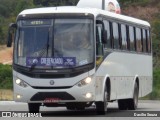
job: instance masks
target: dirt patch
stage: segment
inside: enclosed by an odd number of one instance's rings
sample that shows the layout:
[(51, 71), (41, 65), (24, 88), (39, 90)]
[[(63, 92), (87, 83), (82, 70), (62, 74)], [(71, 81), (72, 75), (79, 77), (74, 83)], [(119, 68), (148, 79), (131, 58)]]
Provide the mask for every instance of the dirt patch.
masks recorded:
[(0, 47), (0, 51), (5, 49), (7, 47), (5, 45), (1, 45)]
[(4, 100), (7, 101), (13, 100), (13, 91), (11, 90), (0, 89), (0, 102), (1, 100), (4, 101)]
[(158, 13), (159, 15), (159, 7), (155, 7), (147, 6), (144, 7), (140, 6), (129, 6), (129, 7), (122, 9), (122, 13), (125, 15), (141, 19), (145, 20), (150, 22), (151, 21), (157, 16)]
[(3, 63), (12, 64), (13, 48), (12, 47), (10, 48), (5, 47), (7, 46), (0, 46), (0, 63)]

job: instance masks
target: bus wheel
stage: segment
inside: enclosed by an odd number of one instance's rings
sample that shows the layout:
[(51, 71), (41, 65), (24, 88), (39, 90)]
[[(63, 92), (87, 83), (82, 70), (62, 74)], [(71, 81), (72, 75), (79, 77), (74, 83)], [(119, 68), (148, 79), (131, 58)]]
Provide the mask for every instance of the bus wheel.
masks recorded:
[(105, 86), (104, 95), (104, 100), (99, 102), (95, 102), (96, 106), (96, 108), (97, 114), (102, 115), (104, 115), (106, 113), (107, 109), (108, 102), (107, 101), (107, 96), (108, 96), (106, 87)]
[(30, 113), (39, 113), (40, 105), (39, 103), (28, 103), (28, 108)]
[(127, 100), (125, 99), (121, 99), (123, 100), (118, 100), (118, 104), (119, 110), (127, 110), (128, 106)]
[(133, 98), (132, 99), (128, 99), (128, 109), (131, 110), (136, 110), (138, 105), (138, 102), (139, 90), (137, 83), (135, 83), (134, 90)]

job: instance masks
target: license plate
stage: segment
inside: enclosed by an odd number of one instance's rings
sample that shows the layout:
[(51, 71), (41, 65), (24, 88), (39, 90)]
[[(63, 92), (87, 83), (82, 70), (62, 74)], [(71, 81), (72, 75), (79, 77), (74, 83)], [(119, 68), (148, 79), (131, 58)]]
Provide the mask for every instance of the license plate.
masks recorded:
[(46, 98), (44, 101), (44, 103), (56, 103), (60, 101), (60, 99), (58, 98)]

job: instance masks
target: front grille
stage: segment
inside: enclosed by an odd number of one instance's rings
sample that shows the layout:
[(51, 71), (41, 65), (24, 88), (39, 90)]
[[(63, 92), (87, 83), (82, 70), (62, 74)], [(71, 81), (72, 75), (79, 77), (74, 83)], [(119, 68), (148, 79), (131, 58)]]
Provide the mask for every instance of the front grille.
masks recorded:
[(59, 98), (61, 100), (75, 100), (75, 98), (71, 95), (66, 92), (39, 92), (37, 93), (33, 96), (32, 97), (30, 100), (33, 101), (43, 101), (47, 98)]
[(72, 87), (73, 86), (67, 86), (55, 87), (43, 87), (35, 86), (31, 86), (32, 88), (37, 89), (68, 89)]
[(63, 74), (55, 73), (57, 74), (53, 73), (52, 74), (50, 73), (31, 73), (24, 71), (20, 71), (21, 74), (34, 78), (65, 78), (74, 77), (79, 75), (85, 72), (83, 71), (73, 73), (65, 74), (61, 73)]

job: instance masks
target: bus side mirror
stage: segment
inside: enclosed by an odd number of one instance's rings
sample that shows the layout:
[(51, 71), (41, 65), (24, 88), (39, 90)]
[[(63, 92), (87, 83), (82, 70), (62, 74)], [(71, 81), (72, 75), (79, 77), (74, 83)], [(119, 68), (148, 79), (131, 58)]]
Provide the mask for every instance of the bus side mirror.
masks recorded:
[(11, 23), (9, 26), (8, 34), (7, 43), (7, 47), (11, 47), (12, 46), (12, 42), (14, 38), (13, 39), (14, 29), (18, 28), (16, 27), (18, 26), (14, 23)]
[(104, 30), (102, 32), (102, 42), (103, 44), (107, 44), (107, 32), (108, 31)]

